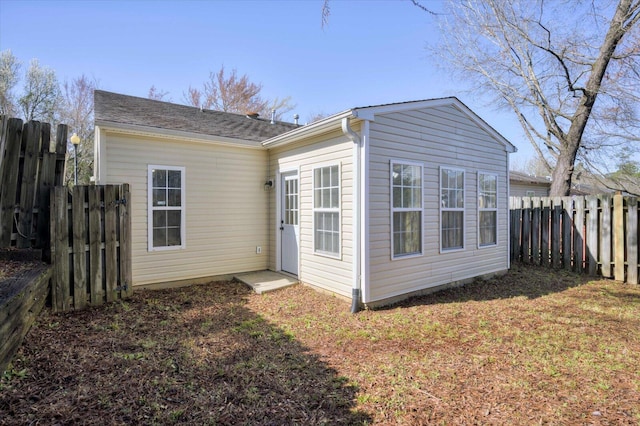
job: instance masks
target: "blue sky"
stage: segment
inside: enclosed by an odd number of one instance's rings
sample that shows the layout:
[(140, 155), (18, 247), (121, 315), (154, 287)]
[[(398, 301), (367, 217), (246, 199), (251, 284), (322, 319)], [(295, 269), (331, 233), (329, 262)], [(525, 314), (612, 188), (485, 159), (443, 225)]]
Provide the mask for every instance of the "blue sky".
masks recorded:
[[(512, 157), (512, 163), (523, 164), (532, 152), (511, 114), (494, 110), (482, 100), (463, 93), (463, 85), (436, 67), (426, 48), (427, 43), (440, 37), (435, 20), (408, 1), (331, 1), (330, 24), (323, 29), (321, 25), (322, 0), (280, 1), (34, 1), (0, 0), (0, 50), (10, 49), (22, 61), (24, 70), (32, 57), (55, 70), (60, 81), (69, 80), (84, 74), (97, 80), (101, 89), (145, 98), (151, 86), (168, 93), (172, 101), (182, 103), (184, 93), (190, 85), (200, 87), (211, 71), (235, 69), (263, 87), (262, 95), (267, 98), (291, 96), (302, 123), (317, 113), (330, 114), (354, 107), (455, 95), (519, 148), (519, 152)], [(425, 4), (439, 11), (439, 0), (425, 0)]]

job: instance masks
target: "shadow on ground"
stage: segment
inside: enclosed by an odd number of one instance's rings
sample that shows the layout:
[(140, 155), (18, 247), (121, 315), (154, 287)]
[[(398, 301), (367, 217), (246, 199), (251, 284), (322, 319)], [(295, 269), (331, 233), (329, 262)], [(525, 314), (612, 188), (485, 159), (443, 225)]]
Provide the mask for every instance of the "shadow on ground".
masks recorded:
[(486, 279), (477, 279), (463, 286), (450, 288), (428, 294), (410, 298), (400, 303), (380, 308), (384, 309), (446, 303), (457, 303), (471, 301), (485, 301), (523, 297), (530, 299), (535, 299), (546, 295), (558, 293), (584, 284), (595, 278), (586, 275), (582, 275), (566, 270), (556, 270), (538, 266), (514, 264), (507, 274)]
[(237, 283), (209, 283), (205, 287), (137, 293), (128, 301), (80, 312), (58, 315), (44, 312), (28, 336), (11, 369), (0, 382), (0, 424), (86, 424), (123, 423), (265, 425), (300, 424), (362, 424), (371, 422), (369, 415), (354, 410), (357, 388), (297, 341), (286, 330), (280, 329), (246, 308), (247, 288)]

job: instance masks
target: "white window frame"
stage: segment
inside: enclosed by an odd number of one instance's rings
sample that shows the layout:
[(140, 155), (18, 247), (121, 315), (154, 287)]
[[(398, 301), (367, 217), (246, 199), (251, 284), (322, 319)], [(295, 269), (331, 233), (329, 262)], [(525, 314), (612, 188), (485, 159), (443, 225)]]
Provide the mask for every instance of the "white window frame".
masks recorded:
[[(394, 260), (413, 258), (423, 256), (424, 252), (424, 222), (424, 167), (423, 163), (412, 161), (394, 159), (390, 161), (390, 173), (389, 177), (390, 199), (390, 230), (391, 252), (391, 259)], [(420, 190), (421, 198), (419, 207), (404, 208), (400, 207), (394, 207), (393, 190), (394, 190), (393, 177), (394, 165), (406, 165), (419, 167), (420, 171)], [(399, 212), (413, 212), (416, 211), (420, 212), (420, 251), (415, 253), (401, 254), (397, 255), (395, 254), (394, 233), (394, 213)]]
[[(480, 171), (477, 173), (478, 179), (477, 185), (478, 187), (478, 212), (477, 216), (478, 230), (478, 241), (477, 239), (478, 248), (494, 247), (498, 245), (498, 214), (499, 192), (498, 177), (497, 173)], [(495, 242), (484, 244), (481, 243), (481, 233), (480, 229), (481, 221), (480, 217), (482, 212), (495, 212)], [(482, 175), (493, 177), (495, 180), (495, 207), (491, 208), (482, 207), (480, 203), (480, 198), (482, 194), (480, 183)]]
[[(342, 186), (342, 172), (340, 163), (330, 163), (313, 166), (312, 170), (312, 174), (311, 178), (312, 182), (312, 211), (313, 219), (312, 237), (313, 251), (315, 255), (337, 259), (341, 259), (342, 255), (342, 196), (341, 192)], [(315, 180), (316, 170), (323, 169), (332, 167), (337, 167), (337, 174), (338, 203), (337, 207), (316, 207), (316, 184)], [(316, 247), (316, 213), (337, 213), (338, 217), (338, 252), (319, 250)], [(319, 187), (319, 189), (326, 188), (330, 189), (334, 187), (328, 186), (330, 187)]]
[[(438, 195), (439, 205), (439, 229), (440, 253), (450, 253), (465, 250), (466, 244), (465, 231), (465, 216), (466, 194), (466, 172), (464, 168), (445, 166), (439, 166), (439, 191)], [(443, 187), (442, 176), (443, 170), (447, 170), (455, 172), (462, 172), (463, 176), (462, 195), (463, 207), (449, 207), (443, 206), (442, 196), (443, 192)], [(443, 240), (442, 236), (443, 230), (443, 212), (462, 212), (462, 247), (443, 247)]]
[[(148, 211), (147, 213), (148, 231), (147, 235), (149, 252), (175, 250), (186, 249), (186, 195), (185, 191), (186, 175), (186, 168), (181, 166), (155, 165), (148, 165), (147, 186)], [(168, 207), (153, 206), (153, 171), (157, 169), (171, 171), (180, 171), (181, 175), (181, 201), (179, 209), (175, 207)], [(181, 210), (181, 220), (180, 229), (181, 245), (165, 246), (154, 247), (153, 243), (153, 212), (161, 210)]]

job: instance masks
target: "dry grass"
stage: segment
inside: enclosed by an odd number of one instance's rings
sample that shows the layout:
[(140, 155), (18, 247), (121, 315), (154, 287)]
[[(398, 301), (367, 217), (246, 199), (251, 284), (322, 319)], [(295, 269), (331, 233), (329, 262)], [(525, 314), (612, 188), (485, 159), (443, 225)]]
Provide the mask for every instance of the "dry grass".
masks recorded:
[(96, 309), (62, 315), (42, 314), (10, 369), (0, 381), (0, 424), (106, 424), (142, 423), (251, 424), (640, 424), (640, 288), (609, 281), (590, 281), (571, 273), (516, 266), (507, 276), (415, 299), (383, 310), (350, 314), (347, 302), (300, 286), (261, 296), (252, 294), (239, 283), (216, 283), (184, 289), (136, 293), (131, 300)]

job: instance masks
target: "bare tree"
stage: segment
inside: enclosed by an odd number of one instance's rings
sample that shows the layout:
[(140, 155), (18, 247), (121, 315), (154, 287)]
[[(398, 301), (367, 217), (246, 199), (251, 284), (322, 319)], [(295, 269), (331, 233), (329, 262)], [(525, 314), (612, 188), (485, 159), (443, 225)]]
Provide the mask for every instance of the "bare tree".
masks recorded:
[(209, 78), (203, 85), (201, 89), (190, 86), (184, 97), (185, 102), (190, 105), (208, 109), (237, 113), (258, 113), (263, 116), (269, 116), (272, 110), (276, 110), (276, 119), (280, 119), (286, 113), (292, 110), (294, 106), (290, 102), (290, 97), (272, 99), (274, 100), (263, 99), (260, 94), (263, 85), (251, 82), (246, 74), (239, 77), (235, 68), (227, 76), (223, 65), (217, 73), (210, 72)]
[(637, 105), (640, 98), (640, 37), (639, 33), (640, 5), (639, 0), (618, 0), (611, 2), (520, 0), (450, 0), (447, 13), (442, 16), (443, 42), (435, 49), (452, 68), (476, 83), (474, 91), (492, 95), (497, 104), (513, 111), (537, 154), (552, 172), (551, 195), (565, 195), (569, 193), (577, 157), (586, 164), (597, 162), (597, 155), (608, 156), (607, 150), (638, 139)]
[(28, 70), (25, 77), (25, 82), (23, 94), (18, 101), (23, 117), (26, 121), (33, 120), (37, 120), (54, 124), (57, 120), (57, 114), (61, 98), (59, 84), (54, 70), (47, 67), (41, 67), (37, 59), (32, 59)]
[(16, 57), (12, 54), (11, 50), (6, 50), (0, 53), (0, 114), (11, 116), (17, 115), (17, 109), (15, 97), (13, 90), (18, 82), (19, 80), (20, 63)]
[[(78, 179), (80, 184), (88, 184), (92, 175), (94, 154), (93, 150), (94, 144), (94, 90), (98, 88), (98, 84), (95, 79), (91, 79), (84, 75), (63, 84), (62, 89), (62, 100), (59, 109), (59, 113), (60, 121), (68, 125), (70, 132), (77, 133), (80, 138), (80, 143), (78, 147)], [(67, 167), (66, 180), (71, 180), (73, 175), (73, 167)], [(69, 145), (69, 156), (75, 155), (75, 150)]]
[(171, 98), (168, 96), (169, 92), (161, 90), (156, 88), (155, 85), (152, 85), (148, 93), (148, 98), (154, 100), (170, 102)]

